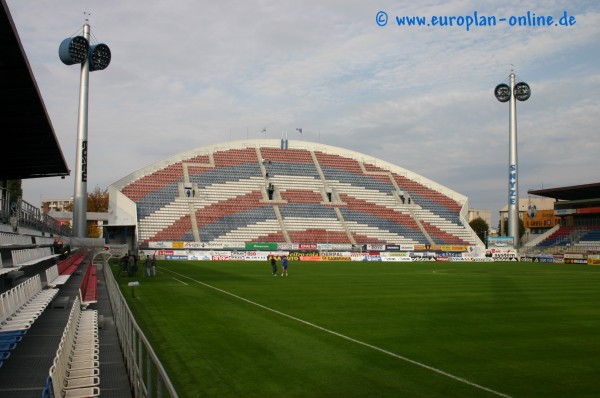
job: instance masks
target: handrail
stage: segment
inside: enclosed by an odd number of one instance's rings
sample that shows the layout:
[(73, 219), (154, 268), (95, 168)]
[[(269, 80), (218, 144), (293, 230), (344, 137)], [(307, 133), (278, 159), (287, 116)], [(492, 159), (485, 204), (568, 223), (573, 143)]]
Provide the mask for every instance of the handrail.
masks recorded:
[(4, 188), (0, 188), (0, 223), (10, 223), (15, 231), (20, 227), (30, 228), (45, 233), (54, 235), (58, 234), (64, 236), (72, 236), (71, 228), (65, 225), (48, 215), (42, 213), (40, 209), (30, 204), (21, 198), (15, 200), (11, 200), (9, 191)]
[(178, 398), (177, 393), (161, 363), (131, 312), (119, 288), (111, 269), (106, 260), (103, 265), (104, 275), (120, 345), (123, 353), (131, 387), (135, 397), (155, 397), (162, 398), (165, 392), (172, 398)]

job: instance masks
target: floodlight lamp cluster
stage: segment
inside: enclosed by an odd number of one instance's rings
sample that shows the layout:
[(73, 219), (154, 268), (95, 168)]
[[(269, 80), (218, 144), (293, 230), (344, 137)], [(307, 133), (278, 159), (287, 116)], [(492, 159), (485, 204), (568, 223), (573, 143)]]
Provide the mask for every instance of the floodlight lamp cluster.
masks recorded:
[(63, 40), (59, 47), (59, 56), (62, 62), (67, 65), (81, 64), (88, 60), (89, 62), (89, 70), (93, 71), (106, 69), (110, 63), (111, 57), (111, 52), (109, 48), (106, 44), (102, 44), (90, 45), (87, 39), (82, 36), (75, 36)]
[[(520, 82), (515, 84), (514, 88), (512, 92), (515, 98), (520, 101), (525, 101), (529, 99), (531, 95), (531, 88), (526, 82)], [(511, 92), (509, 85), (502, 83), (495, 87), (494, 93), (496, 98), (500, 102), (507, 102), (510, 100)]]

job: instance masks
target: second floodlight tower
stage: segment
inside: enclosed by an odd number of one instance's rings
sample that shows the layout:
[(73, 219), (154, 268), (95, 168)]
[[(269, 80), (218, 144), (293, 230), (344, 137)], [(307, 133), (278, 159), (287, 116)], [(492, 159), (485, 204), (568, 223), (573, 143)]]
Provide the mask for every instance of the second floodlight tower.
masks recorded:
[(90, 26), (86, 21), (83, 26), (83, 36), (78, 36), (65, 39), (59, 46), (59, 56), (62, 62), (67, 65), (81, 64), (80, 87), (77, 136), (75, 179), (73, 205), (73, 236), (78, 237), (87, 237), (87, 170), (88, 148), (88, 107), (89, 71), (104, 70), (109, 64), (111, 59), (110, 49), (104, 44), (90, 45)]
[(531, 94), (530, 86), (524, 82), (515, 83), (515, 75), (512, 70), (509, 79), (509, 85), (502, 83), (496, 86), (494, 93), (499, 102), (510, 102), (509, 111), (509, 156), (508, 179), (508, 227), (507, 236), (513, 236), (515, 249), (519, 247), (520, 234), (519, 233), (519, 202), (517, 140), (516, 104), (516, 100), (525, 101), (530, 98)]

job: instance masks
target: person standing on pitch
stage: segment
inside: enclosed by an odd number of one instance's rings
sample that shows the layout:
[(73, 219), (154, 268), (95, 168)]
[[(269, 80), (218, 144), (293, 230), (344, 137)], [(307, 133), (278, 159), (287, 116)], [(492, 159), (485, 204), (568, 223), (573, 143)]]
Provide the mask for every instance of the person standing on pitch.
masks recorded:
[(132, 253), (128, 257), (128, 275), (131, 276), (135, 276), (137, 272), (137, 269), (135, 257)]
[(277, 272), (276, 259), (274, 255), (271, 255), (270, 258), (270, 262), (272, 269), (272, 275), (275, 276)]
[(148, 255), (146, 256), (145, 265), (145, 272), (148, 277), (151, 277), (152, 275), (152, 260), (150, 256)]
[(286, 256), (283, 256), (282, 259), (282, 272), (281, 276), (288, 276), (288, 270), (287, 272), (288, 264), (288, 260)]

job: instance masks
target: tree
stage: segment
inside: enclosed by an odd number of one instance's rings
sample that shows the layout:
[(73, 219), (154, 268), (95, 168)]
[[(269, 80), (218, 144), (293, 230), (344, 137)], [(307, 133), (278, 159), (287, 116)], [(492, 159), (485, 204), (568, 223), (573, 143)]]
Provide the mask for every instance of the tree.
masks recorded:
[(88, 193), (87, 202), (87, 212), (99, 212), (103, 213), (108, 212), (109, 202), (109, 195), (107, 189), (103, 190), (101, 190), (97, 185), (92, 193)]
[[(86, 205), (87, 205), (87, 212), (108, 212), (109, 202), (109, 195), (107, 189), (103, 190), (102, 191), (97, 185), (92, 193), (88, 193)], [(65, 206), (65, 210), (71, 212), (73, 211), (73, 204), (71, 203)]]
[(99, 238), (101, 234), (100, 228), (95, 224), (89, 224), (87, 230), (87, 237), (92, 238)]
[(487, 234), (489, 230), (489, 226), (487, 222), (483, 219), (480, 217), (476, 217), (478, 218), (473, 219), (469, 224), (474, 231), (482, 242), (486, 244), (486, 234)]
[(10, 197), (10, 204), (15, 203), (19, 200), (18, 199), (22, 197), (22, 180), (18, 179), (20, 180), (9, 180), (7, 183), (7, 187)]

